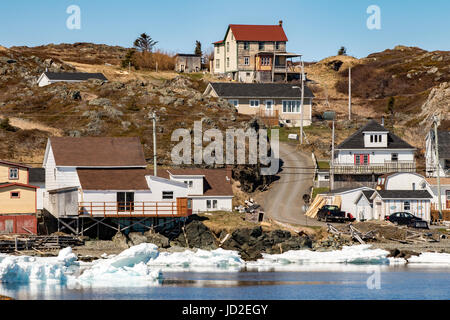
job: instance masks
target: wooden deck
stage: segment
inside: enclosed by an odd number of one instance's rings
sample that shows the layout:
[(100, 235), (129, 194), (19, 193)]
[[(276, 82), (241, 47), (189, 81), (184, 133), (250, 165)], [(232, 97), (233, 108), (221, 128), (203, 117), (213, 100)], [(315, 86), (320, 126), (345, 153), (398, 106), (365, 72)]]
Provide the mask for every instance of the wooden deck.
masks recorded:
[(134, 202), (121, 203), (119, 202), (80, 202), (78, 205), (78, 213), (80, 217), (86, 216), (95, 217), (121, 218), (140, 217), (186, 217), (192, 214), (192, 209), (188, 208), (188, 198), (177, 198), (176, 201), (162, 201)]
[(376, 163), (364, 165), (350, 164), (342, 164), (336, 163), (332, 164), (330, 170), (335, 174), (370, 174), (374, 173), (381, 174), (385, 173), (404, 172), (416, 172), (416, 165), (414, 161), (387, 161), (383, 163)]
[(278, 126), (279, 124), (279, 114), (278, 110), (259, 110), (259, 112), (255, 115), (267, 126)]

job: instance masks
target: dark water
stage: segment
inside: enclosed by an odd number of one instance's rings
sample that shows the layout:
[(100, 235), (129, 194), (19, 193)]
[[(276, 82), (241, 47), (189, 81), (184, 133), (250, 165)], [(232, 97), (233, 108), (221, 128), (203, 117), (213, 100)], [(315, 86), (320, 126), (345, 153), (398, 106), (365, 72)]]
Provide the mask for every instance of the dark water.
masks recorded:
[(349, 271), (324, 271), (314, 272), (308, 271), (244, 272), (231, 273), (165, 272), (163, 282), (155, 286), (124, 288), (70, 288), (65, 285), (34, 285), (0, 284), (0, 293), (18, 299), (97, 300), (112, 299), (162, 299), (166, 300), (181, 299), (203, 300), (226, 299), (277, 299), (355, 299), (359, 300), (386, 299), (443, 299), (448, 300), (450, 296), (450, 268), (435, 268), (379, 267), (379, 289), (375, 288), (377, 282), (371, 282), (373, 289), (369, 289), (367, 283), (368, 278), (374, 275), (373, 270), (365, 268), (353, 268)]

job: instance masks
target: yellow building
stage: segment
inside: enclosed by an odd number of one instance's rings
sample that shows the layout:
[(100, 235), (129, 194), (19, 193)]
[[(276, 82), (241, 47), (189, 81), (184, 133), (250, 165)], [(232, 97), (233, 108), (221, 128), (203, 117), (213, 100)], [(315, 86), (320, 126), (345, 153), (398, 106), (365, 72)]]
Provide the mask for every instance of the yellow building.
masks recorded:
[(0, 161), (0, 214), (35, 214), (37, 210), (36, 205), (37, 199), (36, 186), (29, 185), (29, 172), (31, 167), (20, 164), (4, 161)]

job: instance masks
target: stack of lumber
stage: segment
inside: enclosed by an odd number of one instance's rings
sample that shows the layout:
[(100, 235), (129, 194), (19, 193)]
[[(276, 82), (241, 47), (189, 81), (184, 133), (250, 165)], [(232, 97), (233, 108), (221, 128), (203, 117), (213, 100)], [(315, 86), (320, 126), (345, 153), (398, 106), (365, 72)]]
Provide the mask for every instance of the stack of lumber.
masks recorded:
[(21, 236), (11, 237), (3, 236), (0, 240), (0, 252), (11, 252), (25, 250), (31, 250), (35, 249), (39, 250), (54, 249), (59, 249), (64, 248), (70, 246), (79, 246), (84, 244), (84, 241), (76, 237), (68, 235), (63, 236), (55, 235), (48, 236), (27, 236), (25, 237)]
[(335, 205), (339, 207), (340, 209), (342, 202), (342, 200), (341, 196), (337, 195), (338, 196), (334, 196), (333, 205)]
[(318, 210), (324, 205), (326, 205), (327, 201), (327, 200), (322, 197), (321, 195), (317, 195), (313, 202), (305, 214), (306, 216), (311, 218), (315, 218), (317, 215)]

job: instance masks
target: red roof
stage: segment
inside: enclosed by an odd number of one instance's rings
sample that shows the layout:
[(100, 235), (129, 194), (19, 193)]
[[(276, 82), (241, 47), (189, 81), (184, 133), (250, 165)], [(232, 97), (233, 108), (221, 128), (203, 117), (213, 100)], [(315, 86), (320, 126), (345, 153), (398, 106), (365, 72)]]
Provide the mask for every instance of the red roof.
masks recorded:
[(278, 25), (240, 25), (230, 24), (229, 27), (232, 31), (234, 36), (237, 41), (288, 41), (288, 40), (282, 26)]

